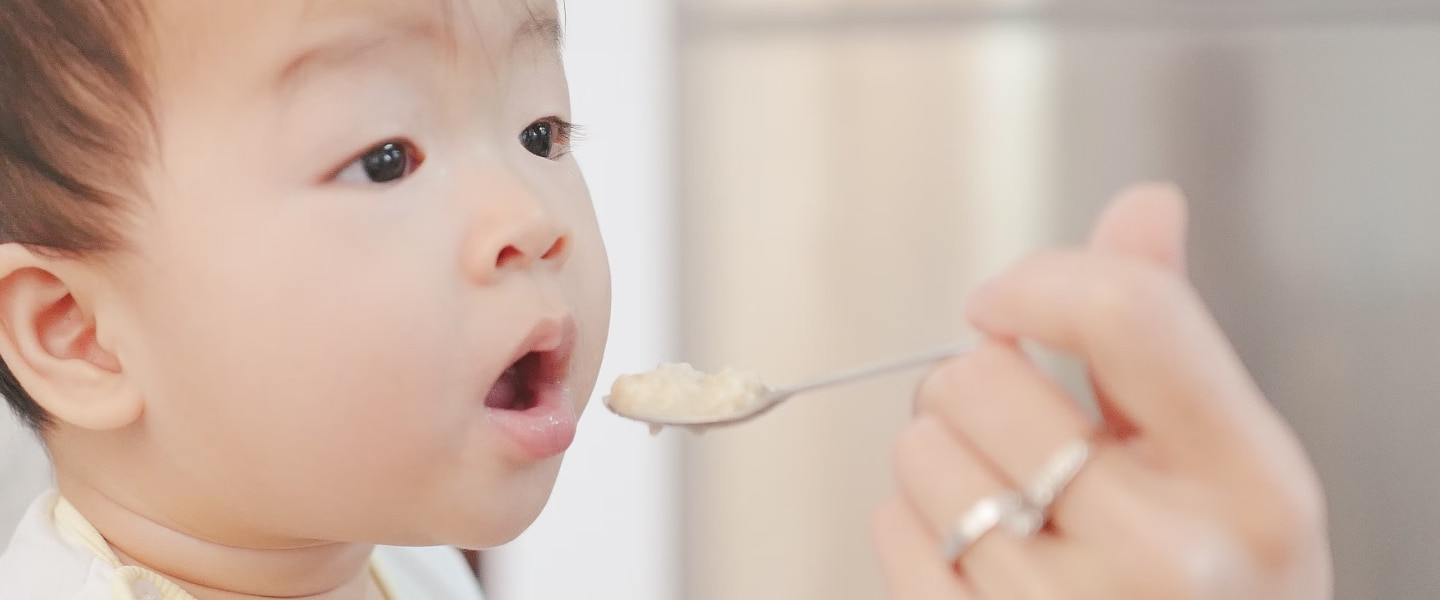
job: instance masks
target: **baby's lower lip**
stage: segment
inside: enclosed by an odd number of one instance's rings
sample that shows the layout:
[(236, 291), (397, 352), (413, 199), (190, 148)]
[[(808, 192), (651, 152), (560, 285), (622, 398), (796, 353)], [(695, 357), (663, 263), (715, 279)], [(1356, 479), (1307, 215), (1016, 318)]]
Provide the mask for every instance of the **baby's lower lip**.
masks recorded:
[(544, 460), (561, 454), (567, 450), (575, 438), (578, 417), (564, 384), (558, 382), (537, 384), (533, 390), (535, 405), (522, 411), (486, 407), (485, 411), (490, 422), (516, 446), (522, 456), (530, 460)]

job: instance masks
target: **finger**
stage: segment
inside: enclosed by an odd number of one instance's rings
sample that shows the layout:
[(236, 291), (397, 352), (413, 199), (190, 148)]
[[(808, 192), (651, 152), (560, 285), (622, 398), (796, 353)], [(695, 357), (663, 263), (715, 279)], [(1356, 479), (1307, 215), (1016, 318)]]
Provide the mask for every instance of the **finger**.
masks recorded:
[(1091, 439), (1093, 456), (1055, 501), (1052, 511), (1057, 528), (1066, 533), (1094, 539), (1110, 537), (1124, 517), (1114, 511), (1117, 495), (1129, 493), (1131, 488), (1118, 478), (1120, 472), (1113, 463), (1121, 457), (1113, 456), (1095, 440), (1095, 424), (1064, 391), (1049, 378), (1014, 344), (991, 339), (970, 353), (936, 368), (922, 384), (917, 407), (921, 414), (933, 415), (982, 454), (1012, 485), (1027, 486), (1055, 459), (1057, 450), (1078, 441)]
[(1188, 220), (1184, 196), (1177, 186), (1167, 183), (1149, 183), (1135, 186), (1121, 193), (1106, 209), (1092, 232), (1089, 248), (1104, 253), (1126, 255), (1146, 260), (1182, 276), (1186, 270), (1186, 232)]
[[(937, 541), (951, 534), (960, 518), (982, 501), (1012, 489), (1011, 485), (1001, 479), (970, 449), (964, 446), (935, 417), (921, 416), (901, 434), (895, 453), (897, 479), (901, 493), (910, 503)], [(1002, 527), (998, 527), (983, 536), (961, 555), (959, 566), (981, 595), (988, 598), (1022, 598), (1026, 576), (1033, 573), (1033, 567), (1025, 556), (1025, 545), (1030, 541), (1018, 539)], [(938, 558), (943, 550), (938, 541), (932, 550)]]
[(1025, 483), (1046, 464), (1053, 453), (1067, 443), (1092, 437), (1094, 425), (1069, 396), (1037, 368), (1015, 343), (990, 338), (973, 351), (936, 368), (924, 380), (918, 393), (918, 412), (933, 415), (983, 453), (1010, 482)]
[(1256, 389), (1232, 348), (1193, 290), (1182, 279), (1148, 263), (1127, 257), (1059, 250), (1028, 260), (1011, 272), (987, 284), (973, 296), (967, 311), (974, 326), (992, 336), (1033, 340), (1055, 349), (1077, 355), (1089, 362), (1097, 389), (1138, 429), (1161, 458), (1213, 465), (1217, 449), (1252, 458), (1257, 450), (1278, 451), (1294, 440)]
[(974, 590), (939, 557), (940, 542), (902, 498), (896, 496), (889, 499), (877, 509), (872, 520), (872, 534), (879, 558), (880, 565), (890, 600), (979, 600)]
[[(1128, 256), (1149, 262), (1183, 277), (1186, 271), (1186, 233), (1188, 217), (1183, 193), (1173, 184), (1161, 182), (1137, 185), (1122, 192), (1107, 207), (1093, 228), (1088, 248), (1096, 252)], [(1094, 390), (1098, 408), (1110, 426), (1110, 431), (1121, 439), (1132, 438), (1136, 432), (1134, 426), (1114, 405), (1102, 390)]]

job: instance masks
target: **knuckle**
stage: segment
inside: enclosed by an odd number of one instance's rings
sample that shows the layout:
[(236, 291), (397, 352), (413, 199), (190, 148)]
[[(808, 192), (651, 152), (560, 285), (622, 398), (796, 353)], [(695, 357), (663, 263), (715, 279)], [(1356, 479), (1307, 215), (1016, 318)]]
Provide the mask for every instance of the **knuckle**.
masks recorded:
[(894, 545), (894, 541), (904, 510), (903, 500), (897, 496), (892, 495), (885, 500), (871, 511), (868, 522), (871, 541), (878, 550), (882, 551)]
[(1127, 557), (1126, 568), (1119, 572), (1124, 582), (1119, 586), (1126, 591), (1125, 597), (1148, 598), (1166, 598), (1181, 599), (1194, 597), (1194, 590), (1186, 573), (1185, 544), (1176, 544), (1176, 540), (1151, 540), (1147, 543), (1141, 544), (1131, 556)]
[(1323, 499), (1319, 493), (1294, 492), (1289, 494), (1280, 494), (1278, 503), (1252, 527), (1246, 541), (1250, 552), (1259, 564), (1268, 569), (1285, 569), (1310, 559), (1322, 543), (1327, 525), (1327, 514)]
[(1189, 518), (1179, 518), (1168, 509), (1151, 506), (1133, 510), (1125, 524), (1114, 532), (1115, 538), (1108, 546), (1110, 551), (1104, 560), (1107, 564), (1105, 571), (1109, 583), (1100, 587), (1110, 590), (1114, 597), (1184, 599), (1195, 598), (1217, 574), (1205, 572), (1209, 566), (1228, 561), (1226, 554), (1234, 555), (1234, 548), (1221, 547), (1215, 543), (1215, 536), (1202, 533), (1214, 530)]
[(961, 370), (960, 374), (966, 382), (972, 383), (983, 382), (1013, 373), (1016, 369), (1014, 357), (1010, 349), (997, 343), (987, 343), (961, 359), (961, 364), (957, 366)]
[(909, 473), (917, 458), (923, 451), (917, 430), (916, 423), (912, 423), (903, 429), (895, 439), (891, 453), (893, 474), (898, 484), (904, 489)]
[(1259, 553), (1279, 550), (1287, 554), (1286, 561), (1305, 546), (1295, 538), (1287, 536), (1286, 542), (1267, 551), (1256, 548), (1254, 539), (1247, 539), (1237, 527), (1238, 523), (1199, 518), (1180, 523), (1177, 528), (1162, 530), (1149, 536), (1143, 556), (1137, 557), (1142, 570), (1129, 581), (1138, 597), (1189, 599), (1236, 597), (1255, 590), (1255, 573), (1275, 573), (1291, 572), (1293, 563), (1269, 564)]
[(893, 454), (897, 460), (904, 462), (923, 455), (932, 450), (932, 434), (931, 429), (933, 421), (931, 417), (923, 415), (914, 419), (902, 429), (893, 441)]
[(1114, 259), (1103, 265), (1085, 291), (1085, 311), (1096, 326), (1107, 327), (1143, 325), (1150, 315), (1173, 304), (1177, 285), (1174, 277), (1163, 272), (1158, 268), (1132, 260)]
[(911, 491), (921, 482), (932, 475), (926, 472), (926, 465), (930, 464), (930, 459), (935, 455), (940, 444), (936, 436), (945, 435), (941, 425), (929, 417), (921, 417), (906, 427), (896, 439), (892, 455), (895, 478), (902, 492)]
[(1242, 520), (1233, 513), (1217, 513), (1192, 505), (1193, 510), (1177, 509), (1177, 505), (1150, 506), (1131, 511), (1124, 525), (1114, 531), (1114, 537), (1105, 547), (1102, 589), (1109, 590), (1110, 597), (1188, 599), (1239, 597), (1255, 591), (1254, 574), (1293, 572), (1306, 561), (1322, 560), (1326, 545), (1318, 542), (1324, 507), (1307, 495), (1262, 507), (1248, 505)]
[(915, 397), (915, 411), (917, 415), (932, 413), (951, 398), (960, 384), (960, 363), (964, 357), (947, 360), (928, 372), (919, 385)]
[(966, 398), (976, 397), (976, 390), (993, 386), (991, 381), (997, 374), (1013, 370), (1004, 349), (994, 344), (984, 344), (975, 350), (945, 362), (931, 371), (920, 384), (916, 406), (918, 414), (946, 415), (958, 408), (963, 409)]

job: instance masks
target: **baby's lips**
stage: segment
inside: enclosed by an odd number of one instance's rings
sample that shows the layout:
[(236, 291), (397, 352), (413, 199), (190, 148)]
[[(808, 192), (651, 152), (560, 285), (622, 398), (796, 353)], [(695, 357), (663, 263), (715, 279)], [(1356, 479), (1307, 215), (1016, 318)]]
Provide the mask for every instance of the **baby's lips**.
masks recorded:
[(535, 391), (535, 406), (522, 411), (486, 408), (486, 412), (490, 422), (513, 443), (524, 460), (545, 460), (561, 454), (567, 450), (575, 439), (578, 417), (568, 392), (562, 384), (541, 383)]

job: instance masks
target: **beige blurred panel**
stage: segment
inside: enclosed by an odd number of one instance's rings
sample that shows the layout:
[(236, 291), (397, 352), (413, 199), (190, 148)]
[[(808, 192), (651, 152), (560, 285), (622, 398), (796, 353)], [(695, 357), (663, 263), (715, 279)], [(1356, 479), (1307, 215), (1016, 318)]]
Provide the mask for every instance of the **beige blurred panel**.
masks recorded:
[(1009, 8), (1042, 6), (1051, 3), (1055, 0), (688, 0), (688, 4), (713, 16), (741, 16), (746, 17), (801, 16), (821, 14), (838, 9), (889, 10), (900, 8), (914, 8), (940, 10), (959, 8)]
[[(1044, 167), (1046, 109), (1037, 101), (1005, 97), (1007, 90), (1032, 98), (1044, 83), (1044, 52), (1030, 33), (999, 34), (966, 38), (865, 37), (853, 39), (757, 40), (695, 47), (686, 66), (686, 357), (709, 369), (728, 364), (754, 368), (776, 383), (945, 343), (962, 335), (961, 298), (978, 276), (1046, 237), (1040, 206), (1047, 200)], [(917, 375), (911, 373), (799, 399), (757, 423), (696, 438), (688, 447), (688, 599), (733, 600), (760, 598), (870, 600), (883, 594), (867, 530), (867, 514), (891, 487), (888, 451), (905, 421)], [(994, 61), (998, 47), (1009, 48), (1001, 62)]]

